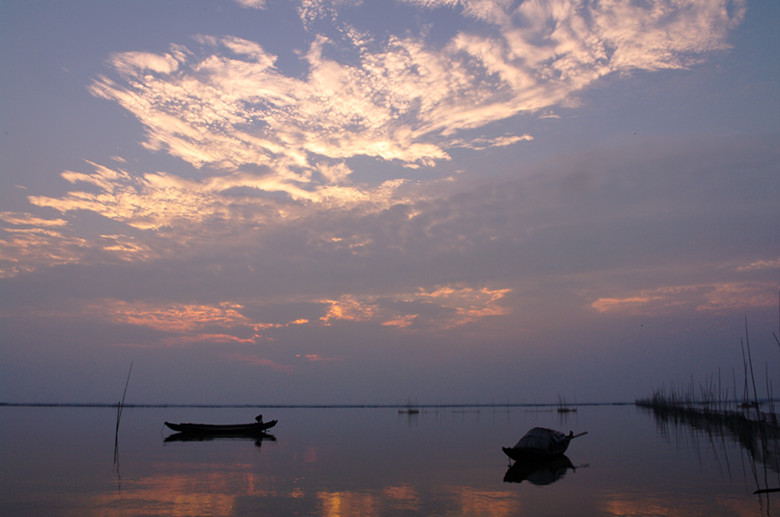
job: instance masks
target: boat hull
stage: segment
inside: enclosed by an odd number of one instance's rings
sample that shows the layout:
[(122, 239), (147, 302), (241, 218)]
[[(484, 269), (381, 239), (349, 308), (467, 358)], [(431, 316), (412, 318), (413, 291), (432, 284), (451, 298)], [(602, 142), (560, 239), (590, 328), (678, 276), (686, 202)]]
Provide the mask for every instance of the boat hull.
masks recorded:
[(235, 424), (221, 425), (209, 424), (187, 423), (177, 423), (165, 422), (166, 426), (175, 431), (183, 433), (206, 435), (245, 435), (262, 434), (267, 430), (275, 426), (278, 420), (272, 420), (268, 422), (244, 424)]
[(568, 444), (560, 450), (544, 450), (529, 448), (502, 447), (503, 452), (512, 460), (524, 462), (529, 461), (541, 461), (562, 456), (566, 451)]

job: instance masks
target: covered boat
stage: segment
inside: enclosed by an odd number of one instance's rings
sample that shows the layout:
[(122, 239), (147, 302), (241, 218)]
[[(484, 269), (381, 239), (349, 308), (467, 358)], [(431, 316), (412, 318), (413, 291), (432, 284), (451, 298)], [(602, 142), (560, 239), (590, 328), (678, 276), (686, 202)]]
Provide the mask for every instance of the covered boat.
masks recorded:
[(225, 425), (213, 424), (187, 423), (175, 423), (165, 422), (166, 426), (175, 431), (183, 433), (207, 435), (246, 435), (261, 434), (276, 425), (277, 420), (272, 420), (267, 422), (259, 422), (244, 424), (229, 424)]
[(528, 431), (517, 443), (514, 447), (502, 447), (503, 452), (510, 458), (516, 461), (525, 461), (556, 457), (564, 454), (573, 438), (586, 434), (585, 432), (575, 435), (571, 432), (567, 435), (555, 430), (539, 427), (535, 427)]

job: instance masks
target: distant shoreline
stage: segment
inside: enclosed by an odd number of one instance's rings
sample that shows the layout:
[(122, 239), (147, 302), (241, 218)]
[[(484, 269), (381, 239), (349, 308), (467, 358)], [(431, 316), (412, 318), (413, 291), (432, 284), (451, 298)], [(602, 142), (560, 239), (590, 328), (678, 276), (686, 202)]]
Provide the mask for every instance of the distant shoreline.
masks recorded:
[[(386, 404), (281, 404), (193, 404), (171, 403), (124, 403), (123, 408), (261, 408), (307, 408), (316, 409), (339, 408), (351, 409), (372, 408), (409, 408), (408, 403)], [(415, 408), (425, 409), (444, 408), (504, 408), (521, 407), (528, 408), (551, 407), (559, 407), (560, 403), (436, 403), (434, 404), (414, 404)], [(92, 408), (116, 408), (119, 403), (67, 403), (45, 402), (38, 403), (30, 402), (0, 402), (0, 407), (69, 407)], [(630, 402), (594, 402), (571, 404), (566, 405), (573, 407), (596, 406), (616, 406), (635, 405), (635, 401)]]

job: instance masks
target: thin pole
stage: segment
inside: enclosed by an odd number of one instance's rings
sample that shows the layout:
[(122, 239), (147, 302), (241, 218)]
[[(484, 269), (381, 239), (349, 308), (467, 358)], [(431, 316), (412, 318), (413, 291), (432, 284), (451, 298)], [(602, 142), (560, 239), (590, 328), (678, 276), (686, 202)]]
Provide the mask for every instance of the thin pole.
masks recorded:
[(124, 390), (122, 399), (117, 405), (117, 415), (115, 433), (114, 464), (118, 463), (118, 434), (122, 412), (130, 378), (132, 371), (133, 363), (131, 362)]

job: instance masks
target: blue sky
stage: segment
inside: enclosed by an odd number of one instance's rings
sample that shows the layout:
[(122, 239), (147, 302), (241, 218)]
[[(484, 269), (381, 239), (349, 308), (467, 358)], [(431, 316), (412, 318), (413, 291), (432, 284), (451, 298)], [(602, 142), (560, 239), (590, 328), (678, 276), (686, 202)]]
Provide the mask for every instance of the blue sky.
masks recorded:
[(721, 374), (733, 389), (733, 370), (742, 370), (740, 342), (747, 316), (755, 364), (762, 373), (780, 371), (780, 352), (771, 334), (777, 332), (780, 279), (779, 73), (776, 3), (735, 1), (555, 2), (463, 0), (359, 0), (247, 1), (237, 2), (7, 2), (0, 4), (2, 87), (0, 150), (0, 399), (12, 401), (111, 401), (119, 395), (129, 363), (135, 364), (130, 396), (141, 402), (226, 403), (508, 402), (632, 400), (658, 387)]

